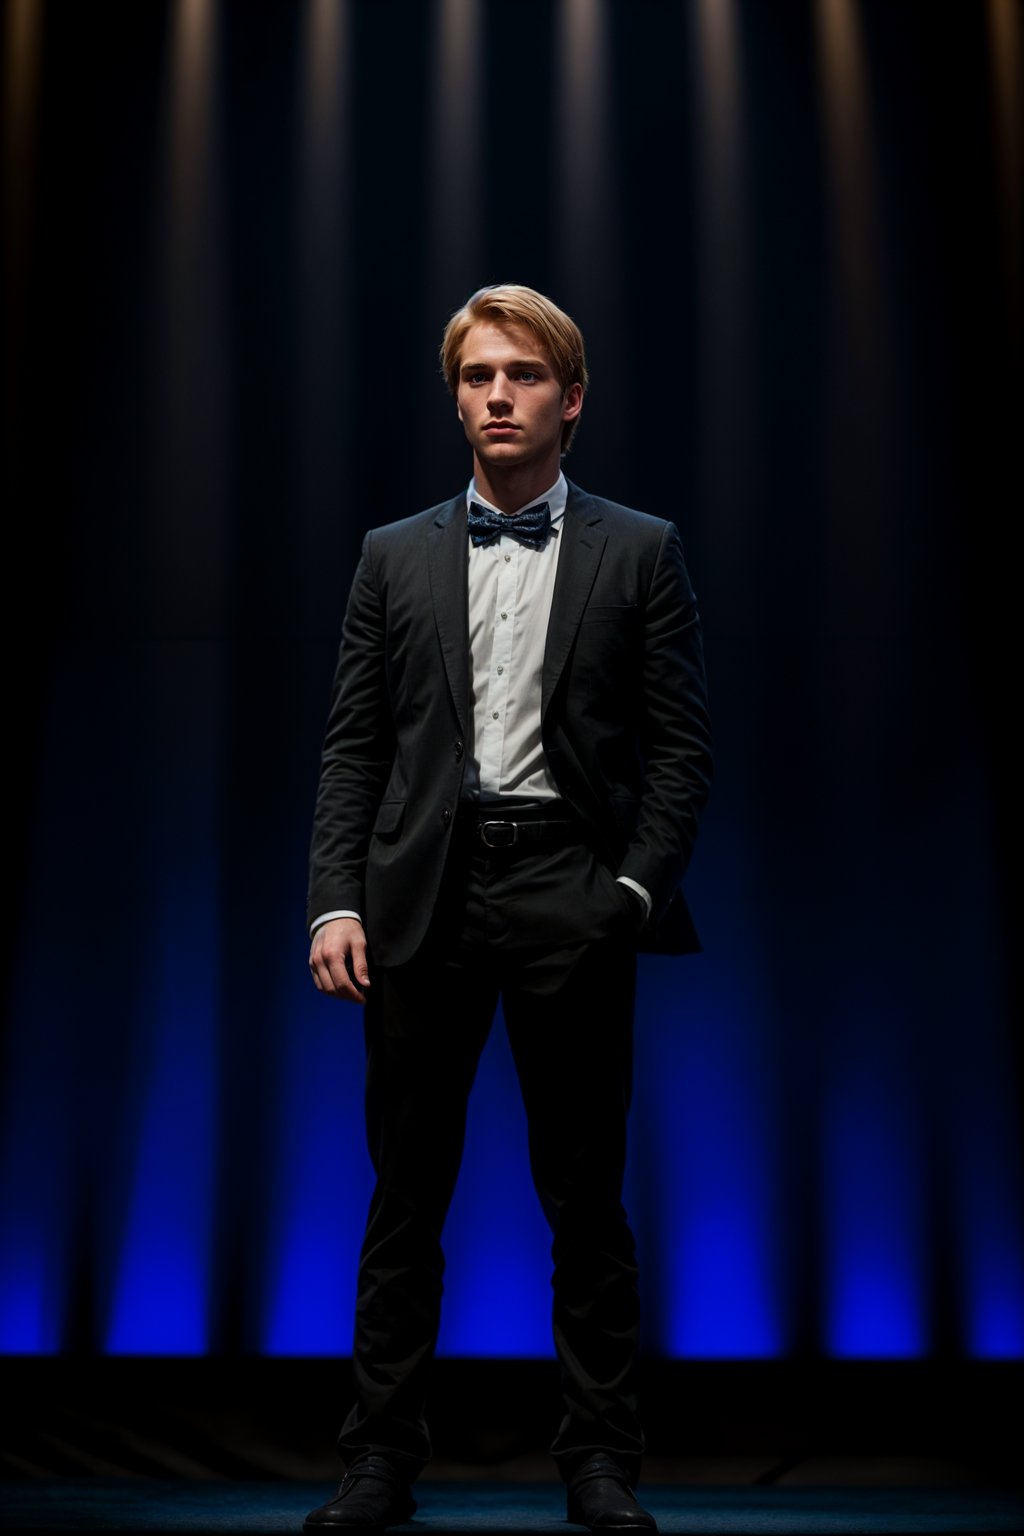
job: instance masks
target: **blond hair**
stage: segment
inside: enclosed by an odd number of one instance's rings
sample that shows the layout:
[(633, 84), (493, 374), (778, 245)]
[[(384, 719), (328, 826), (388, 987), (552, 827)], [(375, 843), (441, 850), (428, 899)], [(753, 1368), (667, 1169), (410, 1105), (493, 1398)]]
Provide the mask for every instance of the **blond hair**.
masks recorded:
[[(549, 356), (563, 392), (577, 382), (585, 393), (589, 381), (582, 334), (571, 318), (549, 299), (537, 291), (524, 285), (508, 283), (482, 287), (452, 315), (445, 328), (440, 353), (442, 369), (452, 395), (457, 396), (462, 346), (471, 327), (481, 321), (521, 325), (530, 331)], [(578, 417), (563, 424), (561, 452), (568, 452), (578, 423)]]

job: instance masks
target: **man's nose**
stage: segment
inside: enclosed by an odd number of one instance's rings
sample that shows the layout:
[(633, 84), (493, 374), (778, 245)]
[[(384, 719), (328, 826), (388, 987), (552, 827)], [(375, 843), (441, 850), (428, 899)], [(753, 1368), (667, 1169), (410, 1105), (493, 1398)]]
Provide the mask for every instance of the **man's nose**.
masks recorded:
[(492, 378), (491, 385), (488, 395), (488, 407), (493, 411), (510, 404), (511, 400), (511, 392), (508, 379), (501, 371), (497, 371)]

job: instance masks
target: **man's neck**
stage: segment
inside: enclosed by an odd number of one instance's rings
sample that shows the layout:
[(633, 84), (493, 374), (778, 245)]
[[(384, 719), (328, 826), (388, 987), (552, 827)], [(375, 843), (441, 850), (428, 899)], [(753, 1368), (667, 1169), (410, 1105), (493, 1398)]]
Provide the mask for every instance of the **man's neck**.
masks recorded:
[(507, 470), (482, 465), (474, 456), (474, 476), (477, 489), (481, 496), (503, 513), (512, 514), (524, 507), (548, 490), (558, 479), (560, 471), (560, 454), (552, 462), (541, 465), (510, 466)]

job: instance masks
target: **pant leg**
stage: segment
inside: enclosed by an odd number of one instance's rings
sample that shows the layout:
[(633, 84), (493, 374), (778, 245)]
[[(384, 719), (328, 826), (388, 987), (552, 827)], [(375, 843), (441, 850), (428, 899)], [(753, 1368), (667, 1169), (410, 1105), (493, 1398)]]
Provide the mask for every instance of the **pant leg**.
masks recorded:
[[(635, 1481), (645, 1445), (636, 1403), (635, 1366), (639, 1332), (639, 1301), (634, 1241), (622, 1203), (627, 1121), (632, 1085), (632, 1039), (636, 970), (636, 945), (622, 907), (607, 903), (609, 878), (605, 870), (604, 905), (579, 914), (589, 939), (559, 950), (527, 950), (504, 970), (502, 994), (506, 1024), (527, 1113), (532, 1175), (553, 1236), (553, 1328), (566, 1413), (551, 1448), (564, 1478), (597, 1449), (614, 1454)], [(579, 883), (562, 891), (563, 902), (594, 891), (592, 873), (584, 867)], [(537, 866), (537, 908), (551, 905), (542, 867)], [(594, 856), (580, 849), (583, 863)]]
[(357, 1294), (354, 1357), (356, 1401), (339, 1434), (338, 1447), (346, 1462), (368, 1451), (390, 1456), (412, 1479), (429, 1459), (431, 1446), (423, 1409), (427, 1374), (438, 1334), (444, 1265), (441, 1236), (463, 1152), (468, 1097), (497, 1004), (497, 981), (475, 962), (473, 947), (436, 924), (419, 956), (408, 965), (392, 969), (372, 967), (365, 1022), (367, 1056), (366, 1115), (369, 1150), (377, 1177), (361, 1253)]

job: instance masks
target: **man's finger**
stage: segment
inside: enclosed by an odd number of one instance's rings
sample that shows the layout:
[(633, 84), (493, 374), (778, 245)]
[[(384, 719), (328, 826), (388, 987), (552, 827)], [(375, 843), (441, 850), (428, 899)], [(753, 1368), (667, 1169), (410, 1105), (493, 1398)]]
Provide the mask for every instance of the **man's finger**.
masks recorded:
[(357, 983), (361, 986), (366, 986), (370, 985), (370, 980), (366, 956), (367, 950), (366, 942), (364, 937), (357, 937), (352, 941), (351, 952), (351, 967)]
[(361, 1003), (364, 998), (349, 973), (347, 962), (349, 951), (347, 946), (329, 947), (325, 943), (321, 957), (321, 961), (328, 974), (331, 984), (330, 990), (333, 994), (350, 1001)]

